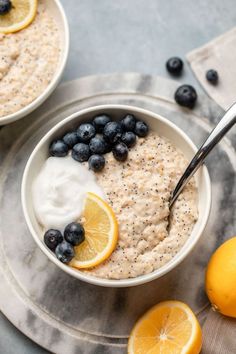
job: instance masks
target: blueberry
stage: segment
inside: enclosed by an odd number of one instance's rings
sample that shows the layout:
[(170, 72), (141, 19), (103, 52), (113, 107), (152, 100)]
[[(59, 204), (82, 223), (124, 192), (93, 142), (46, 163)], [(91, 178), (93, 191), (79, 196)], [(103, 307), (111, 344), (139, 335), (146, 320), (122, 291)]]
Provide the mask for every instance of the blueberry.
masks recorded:
[(113, 144), (118, 142), (121, 137), (122, 133), (122, 131), (121, 124), (118, 122), (108, 122), (104, 128), (103, 134), (104, 138), (108, 143)]
[(105, 153), (107, 148), (107, 144), (104, 139), (103, 137), (95, 137), (91, 139), (89, 145), (90, 151), (94, 154), (101, 154)]
[(182, 72), (183, 66), (183, 62), (180, 58), (176, 57), (171, 57), (166, 63), (166, 67), (169, 73), (173, 74), (174, 75), (178, 75)]
[(136, 123), (135, 130), (135, 134), (140, 137), (144, 137), (148, 134), (149, 130), (149, 128), (147, 124), (145, 122), (141, 121), (137, 121)]
[(121, 121), (121, 125), (123, 130), (126, 131), (133, 132), (135, 128), (136, 120), (136, 118), (131, 114), (127, 114)]
[(96, 116), (93, 121), (93, 124), (95, 128), (97, 133), (102, 133), (105, 126), (105, 125), (111, 121), (111, 119), (108, 115), (104, 114), (101, 115), (97, 116)]
[(63, 141), (67, 144), (69, 148), (71, 148), (76, 144), (79, 142), (79, 138), (76, 131), (71, 131), (73, 132), (69, 132), (63, 137)]
[(88, 160), (90, 156), (90, 150), (88, 145), (83, 143), (79, 143), (75, 145), (74, 146), (72, 150), (72, 158), (77, 161), (81, 162), (88, 161)]
[(121, 161), (125, 161), (127, 159), (128, 155), (128, 150), (127, 146), (123, 143), (117, 143), (119, 144), (115, 145), (112, 151), (113, 151), (113, 154), (116, 160)]
[(94, 137), (96, 133), (95, 127), (90, 123), (86, 123), (82, 124), (78, 127), (77, 132), (79, 139), (81, 142), (85, 143), (89, 141), (90, 141), (90, 139)]
[(46, 232), (44, 235), (44, 241), (46, 245), (50, 250), (54, 251), (58, 244), (62, 242), (63, 241), (63, 237), (60, 231), (59, 230), (51, 229), (47, 231)]
[(62, 140), (57, 140), (52, 142), (49, 148), (49, 152), (51, 156), (59, 157), (63, 157), (67, 155), (69, 150), (69, 149), (66, 143)]
[[(110, 152), (112, 149), (112, 144), (110, 144), (105, 140), (103, 136), (99, 135), (94, 138), (96, 138), (100, 139), (104, 147), (104, 152), (101, 154), (104, 154)], [(92, 138), (91, 140), (93, 140)]]
[(206, 78), (211, 84), (216, 85), (218, 82), (218, 72), (215, 70), (211, 69), (207, 71), (206, 74)]
[(3, 15), (7, 13), (11, 10), (12, 6), (12, 2), (9, 0), (0, 0), (0, 15)]
[(126, 132), (124, 133), (123, 133), (121, 137), (121, 141), (129, 148), (135, 145), (136, 141), (136, 135), (132, 132)]
[(104, 168), (105, 164), (105, 158), (101, 155), (92, 155), (89, 159), (88, 164), (89, 162), (89, 168), (94, 171), (97, 172), (101, 171)]
[(103, 153), (108, 153), (112, 151), (112, 144), (110, 144), (103, 138), (105, 137), (101, 137), (102, 141), (104, 141), (105, 148), (105, 152)]
[(69, 243), (65, 241), (61, 242), (63, 243), (58, 244), (58, 245), (55, 250), (56, 257), (63, 263), (69, 263), (75, 255), (73, 246)]
[(175, 99), (178, 104), (189, 108), (193, 108), (196, 102), (197, 98), (197, 94), (195, 89), (190, 85), (182, 85), (176, 90), (175, 95)]
[(74, 246), (77, 246), (82, 243), (85, 239), (85, 233), (84, 229), (82, 225), (76, 222), (71, 222), (73, 223), (68, 224), (65, 229), (64, 232), (64, 236), (65, 240)]

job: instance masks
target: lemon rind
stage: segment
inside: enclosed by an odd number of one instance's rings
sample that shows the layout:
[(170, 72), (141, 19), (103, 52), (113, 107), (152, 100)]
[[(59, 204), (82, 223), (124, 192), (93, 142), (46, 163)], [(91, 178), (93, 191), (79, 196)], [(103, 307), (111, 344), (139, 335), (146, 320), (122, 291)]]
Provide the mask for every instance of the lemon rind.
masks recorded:
[(92, 260), (86, 261), (79, 261), (74, 258), (72, 260), (69, 265), (77, 269), (87, 269), (92, 268), (100, 264), (110, 257), (110, 256), (114, 250), (117, 244), (118, 238), (118, 223), (115, 215), (114, 212), (110, 206), (101, 198), (95, 194), (90, 192), (87, 194), (94, 200), (99, 201), (100, 204), (102, 204), (103, 208), (107, 210), (108, 211), (107, 215), (109, 216), (110, 223), (114, 227), (110, 230), (109, 235), (109, 241), (105, 249), (94, 258)]

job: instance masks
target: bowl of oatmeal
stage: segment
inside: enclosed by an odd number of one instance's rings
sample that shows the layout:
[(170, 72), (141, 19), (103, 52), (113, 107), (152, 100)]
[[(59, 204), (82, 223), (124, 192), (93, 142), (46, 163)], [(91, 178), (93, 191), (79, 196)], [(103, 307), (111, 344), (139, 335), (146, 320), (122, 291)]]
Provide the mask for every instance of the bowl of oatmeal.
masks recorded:
[[(33, 238), (47, 257), (64, 271), (78, 279), (97, 285), (111, 287), (122, 287), (138, 285), (157, 279), (173, 269), (189, 254), (201, 236), (208, 219), (211, 203), (211, 186), (207, 167), (203, 165), (182, 192), (172, 209), (168, 228), (169, 206), (169, 198), (180, 177), (197, 149), (188, 136), (179, 128), (171, 122), (155, 113), (136, 107), (120, 105), (104, 105), (81, 110), (59, 123), (44, 136), (32, 152), (25, 169), (22, 182), (22, 203), (25, 219)], [(75, 221), (81, 211), (81, 201), (85, 192), (94, 192), (111, 207), (118, 221), (119, 231), (117, 244), (110, 256), (98, 265), (88, 269), (76, 269), (68, 264), (63, 264), (45, 244), (44, 237), (45, 230), (52, 229), (63, 230), (69, 222)], [(137, 122), (143, 122), (150, 130), (144, 134), (138, 134), (136, 141), (129, 149), (125, 159), (117, 158), (114, 149), (106, 151), (103, 167), (97, 165), (93, 166), (90, 160), (81, 163), (73, 155), (76, 149), (62, 154), (62, 146), (58, 145), (60, 157), (52, 153), (52, 149), (63, 136), (64, 142), (68, 132), (79, 131), (81, 126), (104, 114), (118, 124), (122, 117), (133, 116)]]
[(57, 86), (64, 70), (68, 55), (69, 45), (69, 31), (66, 16), (59, 0), (39, 0), (38, 3), (37, 13), (32, 23), (25, 28), (17, 32), (9, 34), (0, 33), (0, 50), (1, 54), (0, 59), (0, 125), (11, 123), (25, 116), (34, 110), (44, 102)]

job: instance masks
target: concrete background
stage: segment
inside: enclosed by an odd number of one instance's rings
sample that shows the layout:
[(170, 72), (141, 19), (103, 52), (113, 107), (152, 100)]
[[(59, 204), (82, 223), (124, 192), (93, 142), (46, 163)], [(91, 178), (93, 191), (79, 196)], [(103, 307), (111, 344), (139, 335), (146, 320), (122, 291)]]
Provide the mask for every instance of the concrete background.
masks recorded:
[[(138, 72), (155, 75), (169, 76), (165, 68), (165, 62), (170, 56), (177, 55), (184, 58), (187, 52), (204, 44), (215, 37), (232, 28), (236, 22), (236, 11), (235, 0), (136, 0), (118, 0), (114, 1), (108, 0), (61, 0), (64, 6), (69, 21), (71, 33), (71, 43), (69, 60), (63, 77), (63, 81), (93, 74), (116, 72)], [(0, 313), (0, 354), (41, 354), (48, 353), (23, 335)], [(200, 89), (186, 63), (181, 81), (192, 84)]]

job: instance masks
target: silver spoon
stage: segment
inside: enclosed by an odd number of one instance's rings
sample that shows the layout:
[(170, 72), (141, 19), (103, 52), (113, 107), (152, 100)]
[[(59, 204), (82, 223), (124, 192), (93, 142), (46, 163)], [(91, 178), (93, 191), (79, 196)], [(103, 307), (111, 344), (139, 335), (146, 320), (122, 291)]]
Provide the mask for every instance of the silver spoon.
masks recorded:
[(203, 163), (205, 159), (211, 151), (215, 146), (224, 136), (232, 127), (236, 122), (236, 103), (234, 103), (228, 110), (217, 125), (212, 131), (209, 136), (204, 143), (197, 152), (191, 161), (180, 179), (171, 195), (169, 207), (171, 209), (176, 200), (183, 189), (190, 179), (195, 173), (198, 169)]

